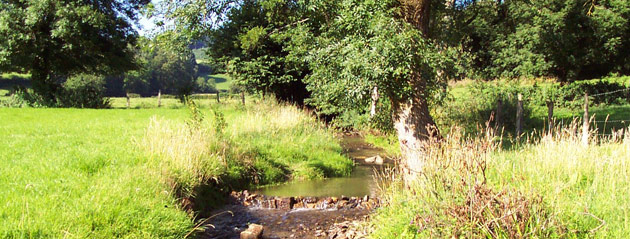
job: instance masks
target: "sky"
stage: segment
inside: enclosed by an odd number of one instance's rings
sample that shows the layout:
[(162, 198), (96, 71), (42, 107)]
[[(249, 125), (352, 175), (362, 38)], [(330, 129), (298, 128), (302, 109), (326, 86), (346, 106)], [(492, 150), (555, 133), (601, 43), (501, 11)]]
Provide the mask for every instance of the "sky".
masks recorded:
[(151, 30), (155, 28), (156, 26), (151, 19), (149, 19), (143, 16), (141, 16), (139, 20), (139, 25), (137, 28), (138, 31), (140, 35), (144, 36), (148, 35), (151, 31)]

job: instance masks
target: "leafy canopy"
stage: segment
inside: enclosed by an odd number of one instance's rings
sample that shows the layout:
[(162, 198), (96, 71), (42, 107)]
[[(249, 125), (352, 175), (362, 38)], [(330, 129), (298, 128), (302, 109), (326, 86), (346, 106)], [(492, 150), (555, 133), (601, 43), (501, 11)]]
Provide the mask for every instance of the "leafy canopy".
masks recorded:
[(122, 72), (134, 68), (132, 45), (136, 44), (137, 33), (133, 27), (133, 22), (137, 21), (139, 11), (149, 0), (36, 0), (1, 0), (0, 5), (0, 71), (11, 72), (31, 72), (34, 90), (48, 100), (53, 101), (60, 86), (59, 78), (81, 73), (103, 73)]

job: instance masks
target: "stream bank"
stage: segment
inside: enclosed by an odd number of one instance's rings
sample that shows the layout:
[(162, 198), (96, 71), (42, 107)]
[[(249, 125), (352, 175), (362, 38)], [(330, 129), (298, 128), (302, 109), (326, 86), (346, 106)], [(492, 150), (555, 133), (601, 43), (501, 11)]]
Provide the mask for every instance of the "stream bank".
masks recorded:
[(249, 224), (258, 224), (264, 227), (262, 238), (361, 238), (365, 236), (359, 231), (353, 230), (352, 226), (366, 219), (373, 210), (381, 205), (377, 197), (378, 193), (378, 184), (374, 178), (374, 172), (389, 166), (391, 162), (386, 159), (380, 162), (369, 159), (378, 155), (382, 155), (383, 151), (368, 144), (358, 135), (345, 135), (342, 140), (342, 146), (346, 155), (354, 160), (356, 167), (350, 177), (290, 182), (285, 184), (255, 189), (251, 191), (233, 192), (230, 196), (230, 204), (212, 212), (213, 217), (209, 219), (206, 225), (207, 231), (200, 238), (240, 238), (240, 233), (247, 229)]

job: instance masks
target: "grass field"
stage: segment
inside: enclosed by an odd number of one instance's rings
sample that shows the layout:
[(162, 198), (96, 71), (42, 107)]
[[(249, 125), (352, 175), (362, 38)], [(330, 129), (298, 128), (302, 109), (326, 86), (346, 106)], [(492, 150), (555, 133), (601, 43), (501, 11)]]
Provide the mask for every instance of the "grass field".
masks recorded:
[[(197, 188), (210, 182), (215, 195), (223, 186), (246, 186), (253, 183), (272, 183), (290, 179), (309, 178), (349, 174), (353, 163), (341, 155), (341, 148), (330, 132), (307, 115), (291, 106), (284, 106), (271, 102), (241, 106), (235, 103), (224, 103), (211, 110), (203, 105), (198, 111), (205, 120), (195, 120), (187, 108), (83, 110), (79, 109), (0, 109), (0, 131), (4, 133), (0, 140), (0, 238), (183, 238), (194, 226), (193, 216), (184, 210), (182, 200), (197, 197)], [(191, 122), (200, 122), (192, 129)]]
[(0, 191), (0, 238), (109, 238), (113, 237), (140, 238), (162, 237), (171, 238), (182, 238), (193, 224), (187, 214), (177, 208), (176, 200), (166, 192), (158, 174), (149, 163), (149, 157), (135, 148), (135, 143), (142, 135), (151, 117), (156, 116), (172, 119), (182, 119), (187, 113), (182, 110), (87, 110), (65, 109), (0, 109), (0, 118), (3, 123), (0, 128), (4, 135), (0, 139), (0, 185), (4, 187)]
[(230, 88), (232, 84), (232, 79), (229, 75), (225, 74), (202, 74), (198, 77), (203, 77), (205, 80), (210, 79), (214, 80), (215, 84), (217, 90), (224, 92), (228, 91)]
[[(431, 152), (424, 174), (418, 185), (404, 190), (397, 187), (390, 187), (383, 196), (388, 206), (379, 209), (367, 226), (373, 231), (372, 238), (519, 238), (523, 237), (540, 238), (625, 238), (630, 232), (630, 201), (627, 196), (630, 192), (630, 133), (624, 142), (593, 140), (589, 146), (583, 146), (579, 138), (569, 134), (570, 130), (559, 130), (557, 134), (536, 139), (527, 144), (517, 145), (510, 150), (489, 146), (496, 143), (487, 139), (460, 138), (456, 135), (449, 135), (441, 146), (432, 146)], [(376, 142), (387, 142), (382, 139)]]

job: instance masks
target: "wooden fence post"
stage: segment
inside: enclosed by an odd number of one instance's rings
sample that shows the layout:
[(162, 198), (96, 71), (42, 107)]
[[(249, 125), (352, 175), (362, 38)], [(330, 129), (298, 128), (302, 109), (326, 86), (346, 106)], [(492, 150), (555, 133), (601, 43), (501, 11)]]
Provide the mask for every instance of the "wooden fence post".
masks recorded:
[(583, 118), (582, 137), (582, 144), (584, 145), (588, 145), (589, 135), (589, 104), (588, 93), (585, 93), (584, 98), (584, 114)]
[(521, 137), (522, 131), (523, 111), (523, 99), (522, 94), (519, 93), (518, 96), (517, 108), (516, 131), (516, 137), (519, 138)]
[(502, 98), (499, 98), (497, 101), (496, 111), (495, 118), (495, 126), (497, 130), (501, 129), (503, 126), (502, 110), (503, 106), (503, 102)]
[(216, 93), (216, 97), (217, 103), (220, 103), (220, 93), (218, 90)]
[(159, 90), (158, 93), (158, 105), (157, 103), (158, 108), (161, 107), (161, 90)]
[(548, 114), (547, 121), (548, 119), (548, 129), (550, 133), (553, 130), (554, 126), (553, 118), (554, 106), (554, 102), (551, 100), (547, 100)]
[(241, 97), (242, 105), (245, 105), (245, 96), (244, 92), (241, 92)]

